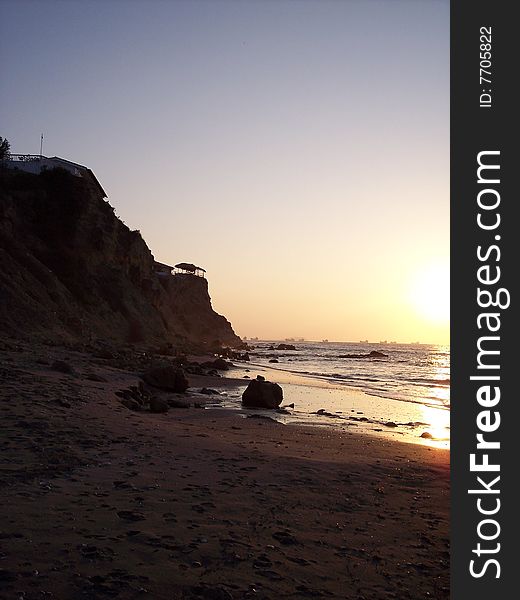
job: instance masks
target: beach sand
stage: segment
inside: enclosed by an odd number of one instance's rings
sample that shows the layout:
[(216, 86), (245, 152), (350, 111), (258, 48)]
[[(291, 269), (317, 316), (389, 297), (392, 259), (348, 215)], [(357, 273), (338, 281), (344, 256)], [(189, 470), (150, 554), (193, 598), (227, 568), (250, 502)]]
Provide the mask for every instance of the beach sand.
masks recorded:
[[(215, 599), (338, 598), (355, 600), (449, 598), (449, 451), (347, 431), (279, 424), (266, 419), (252, 418), (219, 408), (177, 408), (165, 414), (135, 413), (122, 406), (115, 392), (138, 383), (137, 369), (69, 349), (5, 342), (0, 346), (2, 475), (0, 485), (0, 598), (105, 599)], [(190, 375), (194, 389), (243, 385), (244, 381)], [(72, 374), (60, 372), (51, 366), (59, 359), (74, 367)]]

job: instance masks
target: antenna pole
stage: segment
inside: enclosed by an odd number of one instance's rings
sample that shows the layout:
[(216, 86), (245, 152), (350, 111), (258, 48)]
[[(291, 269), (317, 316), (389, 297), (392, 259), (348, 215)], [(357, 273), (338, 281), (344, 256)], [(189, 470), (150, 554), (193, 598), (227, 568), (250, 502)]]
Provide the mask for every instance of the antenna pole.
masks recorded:
[(43, 144), (44, 136), (42, 132), (41, 136), (40, 145), (40, 159), (42, 158), (42, 154)]

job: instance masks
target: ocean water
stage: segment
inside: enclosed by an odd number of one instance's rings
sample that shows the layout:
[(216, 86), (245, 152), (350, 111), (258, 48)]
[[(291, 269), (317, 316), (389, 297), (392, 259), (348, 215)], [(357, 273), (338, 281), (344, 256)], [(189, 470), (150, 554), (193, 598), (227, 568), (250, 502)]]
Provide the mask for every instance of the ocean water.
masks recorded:
[[(295, 403), (289, 415), (279, 418), (285, 422), (292, 421), (351, 429), (355, 427), (397, 438), (444, 447), (449, 447), (450, 369), (449, 346), (428, 345), (418, 344), (260, 341), (249, 343), (255, 347), (251, 352), (251, 364), (236, 371), (236, 377), (253, 377), (262, 372), (270, 380), (281, 384), (284, 391), (284, 404)], [(386, 354), (383, 358), (353, 358), (348, 355), (365, 355), (374, 350)], [(293, 344), (297, 350), (275, 350), (280, 343)], [(278, 362), (270, 362), (274, 357)]]
[[(252, 352), (256, 362), (297, 374), (306, 375), (358, 389), (368, 394), (405, 402), (418, 403), (427, 406), (449, 408), (450, 402), (450, 361), (449, 346), (440, 346), (413, 344), (382, 344), (321, 342), (260, 342)], [(348, 355), (366, 355), (373, 351), (382, 352), (387, 357), (369, 358), (347, 358)], [(298, 349), (294, 351), (274, 350), (280, 343), (291, 344)], [(276, 364), (268, 362), (273, 357), (280, 362)]]

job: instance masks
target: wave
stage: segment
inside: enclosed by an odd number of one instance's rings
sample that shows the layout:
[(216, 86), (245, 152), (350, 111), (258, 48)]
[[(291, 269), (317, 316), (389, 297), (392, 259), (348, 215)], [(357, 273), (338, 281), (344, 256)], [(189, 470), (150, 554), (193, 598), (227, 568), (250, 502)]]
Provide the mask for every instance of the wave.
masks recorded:
[[(336, 343), (333, 350), (330, 345), (307, 343), (289, 354), (275, 354), (281, 361), (275, 365), (266, 362), (273, 356), (271, 349), (266, 347), (257, 347), (257, 357), (263, 366), (297, 375), (311, 377), (335, 384), (353, 387), (369, 395), (404, 402), (449, 409), (449, 392), (451, 381), (449, 374), (449, 351), (444, 347), (427, 346), (391, 345), (381, 348), (375, 344)], [(374, 359), (367, 360), (367, 355), (375, 347), (387, 354), (382, 360)], [(347, 355), (354, 360), (343, 360)], [(360, 356), (359, 360), (352, 355)]]

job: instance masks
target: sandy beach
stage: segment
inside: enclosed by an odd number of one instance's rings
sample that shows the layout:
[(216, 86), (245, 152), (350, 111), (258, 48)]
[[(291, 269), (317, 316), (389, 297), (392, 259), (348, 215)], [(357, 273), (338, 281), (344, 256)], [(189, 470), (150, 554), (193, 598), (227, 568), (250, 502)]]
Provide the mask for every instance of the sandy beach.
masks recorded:
[[(449, 456), (447, 451), (355, 433), (343, 433), (317, 427), (284, 425), (260, 418), (247, 418), (224, 409), (180, 408), (161, 414), (132, 412), (123, 406), (115, 392), (138, 383), (138, 371), (114, 365), (115, 361), (68, 349), (6, 342), (1, 346), (1, 390), (2, 452), (0, 555), (0, 598), (151, 598), (155, 599), (314, 598), (383, 599), (449, 598), (449, 542), (448, 538)], [(190, 376), (191, 388), (241, 385), (240, 380)], [(56, 370), (57, 359), (72, 367), (70, 374)]]

